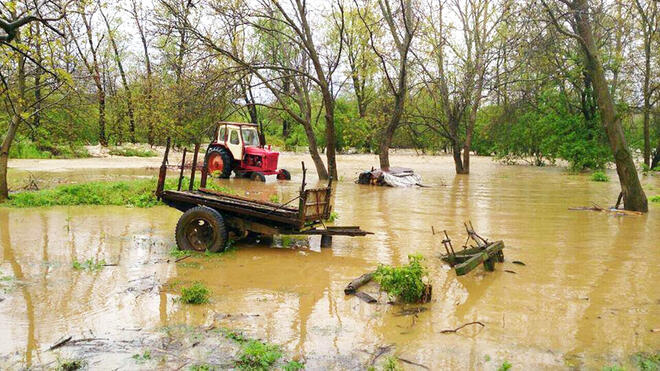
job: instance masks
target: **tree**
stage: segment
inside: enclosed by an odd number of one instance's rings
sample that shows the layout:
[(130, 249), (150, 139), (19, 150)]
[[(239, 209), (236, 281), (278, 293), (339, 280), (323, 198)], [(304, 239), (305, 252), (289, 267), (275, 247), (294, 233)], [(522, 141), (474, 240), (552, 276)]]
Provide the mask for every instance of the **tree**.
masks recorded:
[[(30, 120), (50, 105), (41, 104), (59, 89), (62, 85), (60, 76), (45, 67), (39, 60), (42, 56), (33, 57), (27, 43), (21, 38), (21, 28), (33, 22), (37, 22), (43, 25), (58, 36), (64, 35), (52, 24), (64, 17), (66, 6), (53, 2), (34, 3), (30, 2), (19, 3), (6, 13), (4, 10), (0, 11), (0, 27), (6, 34), (0, 34), (0, 50), (7, 51), (0, 59), (0, 80), (2, 84), (0, 88), (0, 94), (4, 99), (10, 113), (10, 118), (6, 133), (0, 146), (0, 201), (8, 199), (7, 168), (10, 150), (20, 125), (24, 123), (30, 125)], [(47, 87), (51, 90), (44, 95), (35, 96), (35, 103), (27, 105), (27, 95), (26, 66), (29, 62), (34, 64), (36, 68), (46, 71), (49, 77), (47, 81), (39, 82), (40, 87)], [(13, 72), (13, 79), (6, 78), (4, 71), (6, 64)], [(51, 15), (49, 18), (43, 14)]]
[[(648, 201), (640, 183), (633, 159), (625, 139), (620, 117), (615, 106), (600, 58), (600, 53), (594, 37), (590, 19), (593, 15), (593, 11), (586, 0), (559, 0), (564, 6), (559, 8), (561, 15), (557, 16), (557, 7), (550, 7), (545, 0), (542, 1), (551, 22), (560, 33), (577, 41), (582, 52), (585, 72), (590, 78), (593, 86), (601, 121), (605, 129), (614, 158), (622, 191), (624, 206), (626, 210), (648, 212)], [(571, 25), (571, 31), (561, 23), (563, 18)]]
[(642, 37), (644, 56), (644, 64), (642, 69), (643, 79), (642, 93), (643, 97), (643, 127), (644, 143), (643, 152), (644, 162), (647, 166), (651, 167), (650, 118), (654, 103), (654, 94), (657, 89), (660, 89), (660, 84), (652, 85), (655, 76), (652, 66), (653, 58), (658, 52), (657, 48), (660, 23), (660, 17), (658, 1), (652, 0), (645, 1), (641, 0), (634, 0), (634, 7), (639, 17), (639, 22), (642, 32)]

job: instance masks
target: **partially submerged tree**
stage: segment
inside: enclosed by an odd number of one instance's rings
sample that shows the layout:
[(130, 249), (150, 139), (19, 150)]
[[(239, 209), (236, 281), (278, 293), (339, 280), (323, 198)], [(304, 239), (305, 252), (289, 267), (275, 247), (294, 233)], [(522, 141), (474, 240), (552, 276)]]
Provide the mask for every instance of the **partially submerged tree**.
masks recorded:
[[(587, 0), (559, 0), (562, 4), (558, 7), (548, 5), (546, 0), (542, 1), (551, 22), (560, 33), (577, 41), (579, 47), (582, 52), (585, 71), (592, 81), (601, 121), (605, 129), (614, 158), (623, 196), (624, 208), (627, 210), (648, 212), (648, 202), (640, 182), (631, 153), (627, 145), (621, 122), (621, 118), (616, 108), (604, 70), (601, 60), (599, 48), (594, 37), (591, 22), (593, 11)], [(570, 29), (565, 26), (566, 22), (570, 24)]]

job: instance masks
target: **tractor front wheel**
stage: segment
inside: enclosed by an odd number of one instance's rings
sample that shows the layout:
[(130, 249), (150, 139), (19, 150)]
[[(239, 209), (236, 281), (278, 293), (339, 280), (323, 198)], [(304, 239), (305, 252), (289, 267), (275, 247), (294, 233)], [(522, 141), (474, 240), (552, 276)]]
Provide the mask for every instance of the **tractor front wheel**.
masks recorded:
[(205, 166), (207, 167), (208, 173), (213, 176), (218, 176), (221, 178), (229, 178), (232, 170), (232, 163), (231, 156), (225, 148), (219, 147), (212, 147), (208, 149), (205, 161)]
[(291, 180), (291, 175), (289, 171), (285, 169), (280, 169), (277, 175), (277, 179), (280, 180)]
[(226, 225), (222, 216), (217, 210), (207, 207), (201, 206), (197, 206), (186, 211), (179, 220), (176, 227), (176, 242), (180, 250), (192, 250), (202, 252), (207, 250), (211, 252), (217, 252), (225, 249), (228, 238), (228, 234)]
[(264, 174), (260, 172), (252, 172), (251, 176), (250, 174), (250, 179), (254, 181), (257, 181), (266, 182), (266, 179)]

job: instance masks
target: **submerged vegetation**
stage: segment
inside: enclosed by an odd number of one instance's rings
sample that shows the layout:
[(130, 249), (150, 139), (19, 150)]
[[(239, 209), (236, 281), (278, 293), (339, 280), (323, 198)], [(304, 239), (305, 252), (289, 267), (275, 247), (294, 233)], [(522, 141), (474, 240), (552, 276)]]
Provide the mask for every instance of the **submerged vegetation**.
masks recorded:
[(202, 282), (197, 282), (189, 287), (182, 288), (181, 292), (181, 296), (180, 300), (185, 303), (190, 304), (204, 304), (209, 302), (210, 291)]
[(94, 260), (90, 258), (82, 262), (80, 262), (76, 260), (73, 261), (72, 265), (74, 269), (79, 270), (97, 271), (100, 270), (107, 264), (105, 260)]
[[(85, 205), (122, 206), (143, 207), (152, 207), (160, 204), (154, 193), (156, 187), (157, 179), (140, 179), (128, 181), (101, 181), (57, 186), (55, 188), (36, 191), (26, 191), (12, 194), (10, 199), (2, 205), (16, 207), (31, 207)], [(227, 193), (236, 193), (230, 189), (209, 181), (207, 188)], [(175, 179), (167, 179), (165, 189), (176, 188), (177, 184)], [(186, 177), (183, 182), (183, 187), (187, 188), (189, 182)]]
[(424, 295), (425, 287), (424, 279), (427, 273), (426, 269), (422, 263), (424, 259), (421, 255), (409, 255), (409, 264), (399, 267), (395, 267), (380, 264), (374, 274), (374, 279), (379, 283), (381, 288), (389, 294), (405, 302), (411, 303), (420, 301)]
[(591, 176), (591, 180), (597, 182), (609, 182), (609, 177), (602, 171), (594, 171)]
[(159, 155), (157, 152), (151, 150), (147, 150), (131, 148), (117, 148), (109, 150), (109, 154), (114, 156), (137, 157), (155, 157)]

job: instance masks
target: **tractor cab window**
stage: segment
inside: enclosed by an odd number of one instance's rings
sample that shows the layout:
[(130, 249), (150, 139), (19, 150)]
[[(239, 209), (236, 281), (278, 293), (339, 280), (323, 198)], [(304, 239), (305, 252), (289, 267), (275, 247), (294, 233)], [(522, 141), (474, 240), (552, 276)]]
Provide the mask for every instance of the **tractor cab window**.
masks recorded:
[(238, 132), (235, 130), (231, 130), (230, 135), (230, 143), (233, 144), (239, 144), (239, 139)]
[(220, 128), (218, 132), (218, 141), (221, 142), (225, 141), (226, 137), (226, 127), (224, 126)]
[(251, 127), (243, 127), (242, 130), (242, 134), (245, 147), (246, 146), (260, 146), (258, 133), (256, 129)]

